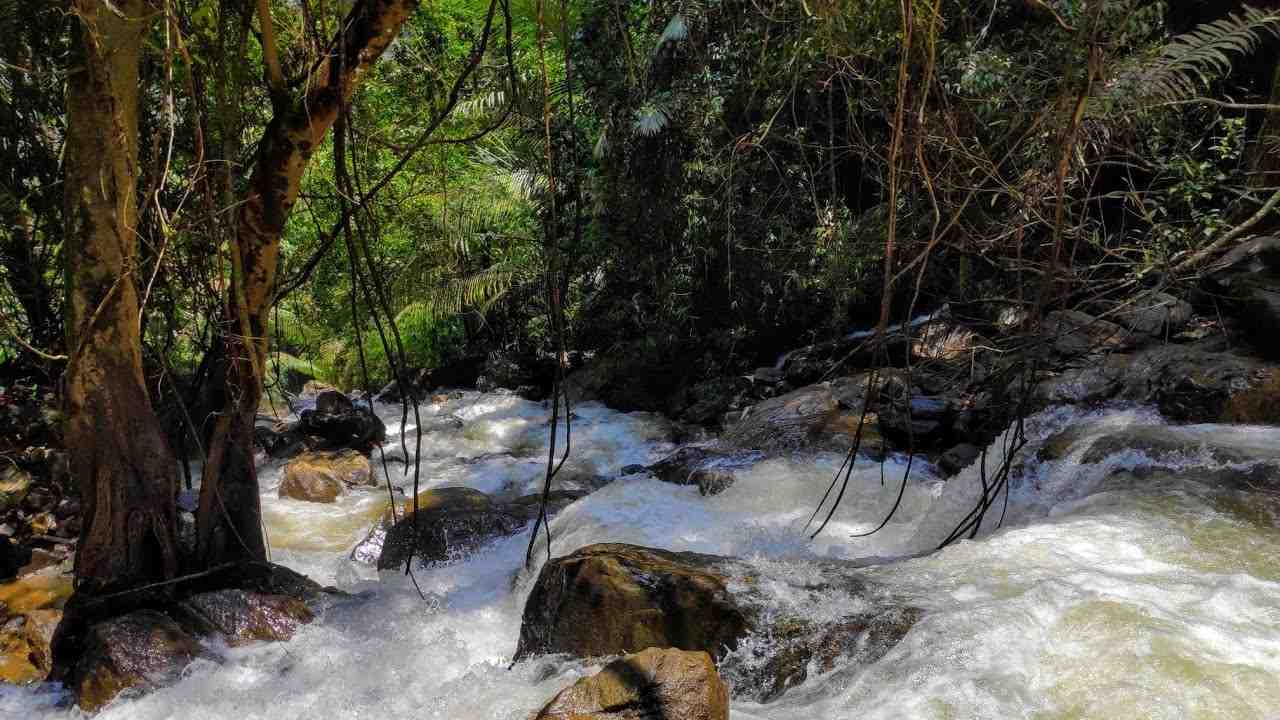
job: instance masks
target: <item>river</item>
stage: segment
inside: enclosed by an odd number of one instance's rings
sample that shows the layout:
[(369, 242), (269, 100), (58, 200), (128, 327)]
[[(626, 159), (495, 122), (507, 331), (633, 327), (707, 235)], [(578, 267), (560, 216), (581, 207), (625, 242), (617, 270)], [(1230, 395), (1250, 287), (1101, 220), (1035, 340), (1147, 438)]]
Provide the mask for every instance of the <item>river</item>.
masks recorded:
[[(838, 665), (763, 705), (736, 698), (731, 711), (738, 720), (917, 718), (1280, 718), (1280, 434), (1274, 429), (1228, 426), (1169, 427), (1153, 412), (1128, 407), (1091, 413), (1058, 408), (1033, 416), (1001, 528), (999, 512), (990, 513), (979, 536), (937, 552), (864, 569), (867, 578), (927, 611), (901, 642), (874, 665)], [(491, 543), (462, 562), (417, 571), (422, 596), (401, 572), (378, 573), (346, 557), (387, 503), (386, 489), (348, 494), (331, 506), (278, 499), (279, 466), (262, 471), (264, 512), (274, 560), (365, 598), (330, 612), (287, 643), (218, 650), (223, 662), (197, 661), (178, 684), (136, 699), (120, 698), (100, 714), (102, 720), (396, 719), (511, 720), (527, 718), (561, 688), (600, 665), (559, 657), (530, 659), (512, 666), (522, 608), (537, 572), (521, 571), (528, 533)], [(910, 556), (934, 548), (968, 510), (981, 483), (975, 467), (944, 483), (926, 463), (915, 463), (900, 511), (881, 533), (859, 540), (849, 536), (876, 526), (897, 495), (904, 459), (879, 464), (860, 460), (840, 512), (816, 542), (799, 532), (842, 458), (820, 452), (759, 462), (717, 497), (641, 475), (622, 477), (569, 507), (552, 521), (554, 555), (604, 541), (743, 557), (766, 578), (820, 575), (818, 559)], [(444, 404), (424, 406), (423, 486), (465, 485), (492, 493), (519, 494), (536, 490), (546, 453), (548, 410), (512, 396), (467, 393)], [(616, 413), (596, 404), (575, 408), (572, 469), (613, 478), (624, 465), (653, 462), (672, 449), (666, 421), (656, 415)], [(58, 688), (0, 689), (0, 718), (71, 718)], [(812, 617), (839, 616), (848, 597), (789, 597), (780, 589), (773, 602), (791, 603)], [(1069, 429), (1072, 440), (1038, 461), (1044, 440)], [(383, 407), (391, 436), (399, 432), (399, 408)], [(1133, 436), (1134, 446), (1098, 445), (1100, 439)], [(392, 480), (403, 488), (413, 482), (393, 463)]]

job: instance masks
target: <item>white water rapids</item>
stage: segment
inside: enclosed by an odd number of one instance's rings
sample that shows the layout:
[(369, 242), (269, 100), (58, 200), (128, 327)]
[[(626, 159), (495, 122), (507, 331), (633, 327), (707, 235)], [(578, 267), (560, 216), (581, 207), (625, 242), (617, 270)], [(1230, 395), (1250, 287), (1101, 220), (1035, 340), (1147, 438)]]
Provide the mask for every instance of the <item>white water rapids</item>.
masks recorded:
[[(1133, 409), (1084, 414), (1059, 409), (1034, 417), (1002, 529), (995, 528), (1004, 499), (987, 519), (980, 536), (925, 556), (869, 568), (866, 575), (927, 611), (902, 642), (876, 663), (817, 673), (768, 704), (734, 701), (736, 719), (1007, 718), (1280, 718), (1280, 439), (1275, 429), (1217, 426), (1168, 429), (1155, 414)], [(527, 533), (491, 543), (463, 562), (417, 571), (426, 602), (400, 572), (378, 573), (346, 557), (387, 503), (386, 488), (349, 493), (332, 506), (277, 499), (278, 467), (263, 472), (263, 504), (274, 560), (368, 599), (333, 611), (283, 644), (221, 650), (222, 664), (199, 660), (180, 683), (139, 698), (120, 698), (98, 716), (104, 720), (400, 719), (523, 720), (574, 679), (600, 666), (561, 657), (530, 659), (511, 667), (524, 601), (537, 574), (521, 572)], [(883, 532), (865, 540), (848, 537), (878, 524), (896, 496), (904, 463), (890, 460), (882, 486), (879, 465), (861, 460), (837, 517), (815, 543), (799, 532), (842, 458), (820, 454), (761, 461), (721, 495), (702, 498), (696, 488), (665, 484), (643, 474), (624, 477), (572, 505), (551, 522), (556, 556), (599, 541), (745, 557), (766, 577), (816, 574), (812, 559), (906, 555), (933, 548), (967, 512), (980, 487), (976, 467), (945, 483), (917, 461), (900, 512)], [(424, 435), (423, 488), (463, 484), (488, 492), (533, 492), (541, 479), (548, 432), (546, 407), (509, 396), (472, 394), (422, 410), (436, 420), (455, 414), (464, 424)], [(653, 462), (671, 449), (663, 419), (587, 405), (575, 409), (572, 463), (579, 469), (613, 478), (625, 464)], [(60, 690), (0, 688), (0, 718), (61, 720), (78, 714), (59, 705)], [(1175, 439), (1181, 449), (1156, 456), (1128, 448), (1085, 462), (1090, 440), (1146, 427)], [(1035, 460), (1041, 440), (1069, 426), (1082, 434), (1060, 461)], [(1222, 467), (1273, 481), (1226, 488), (1213, 479)], [(387, 408), (390, 437), (398, 434), (399, 409)], [(841, 612), (818, 601), (811, 610), (814, 617)], [(399, 487), (412, 487), (395, 464), (391, 476)]]

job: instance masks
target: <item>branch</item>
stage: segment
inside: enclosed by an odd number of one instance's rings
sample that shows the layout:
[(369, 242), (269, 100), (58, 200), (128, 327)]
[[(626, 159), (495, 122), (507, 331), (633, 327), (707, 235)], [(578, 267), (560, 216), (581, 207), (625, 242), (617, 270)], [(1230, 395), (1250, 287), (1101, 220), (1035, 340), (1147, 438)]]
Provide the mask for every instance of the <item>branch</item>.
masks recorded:
[(1269, 215), (1280, 205), (1280, 190), (1277, 190), (1257, 212), (1242, 223), (1224, 234), (1216, 240), (1182, 261), (1172, 270), (1175, 274), (1189, 271), (1211, 258), (1243, 235)]
[(286, 85), (280, 64), (276, 44), (274, 28), (269, 6), (269, 0), (258, 0), (258, 12), (261, 28), (261, 41), (267, 73), (267, 78), (271, 96), (275, 101), (285, 95)]

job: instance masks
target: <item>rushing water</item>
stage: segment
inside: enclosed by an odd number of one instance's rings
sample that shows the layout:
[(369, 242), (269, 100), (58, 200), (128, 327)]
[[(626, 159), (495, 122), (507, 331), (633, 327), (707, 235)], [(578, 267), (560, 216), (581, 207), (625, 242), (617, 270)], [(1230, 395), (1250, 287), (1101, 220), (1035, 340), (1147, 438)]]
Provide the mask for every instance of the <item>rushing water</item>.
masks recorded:
[[(1280, 439), (1274, 429), (1216, 426), (1169, 429), (1149, 411), (1117, 410), (1088, 415), (1061, 410), (1034, 417), (1001, 529), (993, 512), (978, 539), (864, 571), (880, 584), (928, 612), (897, 647), (872, 666), (843, 666), (809, 679), (768, 704), (734, 701), (734, 718), (1280, 718)], [(463, 562), (417, 572), (426, 601), (400, 572), (378, 573), (346, 557), (387, 503), (386, 489), (348, 494), (332, 506), (277, 499), (278, 467), (263, 472), (263, 503), (274, 559), (368, 599), (331, 613), (288, 643), (222, 650), (224, 663), (197, 662), (181, 683), (138, 699), (120, 699), (101, 714), (103, 720), (165, 718), (219, 719), (366, 718), (526, 719), (559, 689), (598, 666), (564, 658), (538, 658), (511, 666), (524, 601), (536, 573), (520, 572), (528, 534), (494, 542)], [(763, 461), (741, 474), (732, 488), (712, 498), (641, 475), (623, 477), (569, 507), (552, 522), (555, 555), (604, 541), (741, 556), (767, 576), (816, 574), (816, 559), (914, 555), (933, 548), (968, 510), (981, 487), (976, 467), (945, 483), (917, 462), (898, 514), (882, 533), (863, 540), (848, 537), (877, 525), (896, 495), (905, 465), (893, 459), (884, 466), (860, 462), (844, 504), (821, 538), (809, 543), (799, 531), (842, 458), (821, 454)], [(512, 397), (471, 394), (424, 410), (423, 487), (464, 484), (491, 493), (522, 494), (537, 487), (545, 458), (548, 414), (544, 407)], [(573, 471), (613, 477), (624, 465), (654, 461), (672, 448), (663, 419), (588, 405), (575, 409)], [(0, 718), (67, 718), (76, 712), (59, 707), (60, 692), (48, 688), (0, 691)], [(1164, 442), (1090, 453), (1093, 442), (1137, 430)], [(1036, 460), (1041, 440), (1070, 427), (1076, 434), (1059, 460)], [(841, 598), (785, 597), (775, 602), (811, 605), (812, 616), (839, 615)], [(392, 435), (398, 433), (399, 411), (384, 407)], [(395, 463), (391, 475), (398, 487), (412, 486)], [(1226, 483), (1221, 472), (1247, 481)], [(1003, 443), (991, 447), (993, 466)]]

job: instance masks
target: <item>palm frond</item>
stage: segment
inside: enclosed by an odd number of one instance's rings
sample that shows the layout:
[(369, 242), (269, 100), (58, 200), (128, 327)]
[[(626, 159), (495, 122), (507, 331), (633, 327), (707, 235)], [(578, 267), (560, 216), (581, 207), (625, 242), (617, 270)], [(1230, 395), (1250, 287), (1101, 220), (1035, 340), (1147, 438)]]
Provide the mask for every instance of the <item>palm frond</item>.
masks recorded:
[(1230, 73), (1234, 61), (1255, 52), (1266, 38), (1280, 35), (1280, 12), (1259, 10), (1245, 5), (1241, 11), (1215, 21), (1201, 25), (1189, 32), (1173, 38), (1156, 57), (1123, 73), (1113, 87), (1116, 96), (1138, 101), (1170, 101), (1193, 97), (1214, 80)]
[(468, 276), (453, 278), (427, 289), (418, 299), (401, 309), (395, 318), (397, 325), (409, 332), (424, 332), (438, 323), (471, 308), (485, 310), (510, 291), (516, 273), (509, 267), (495, 266)]

